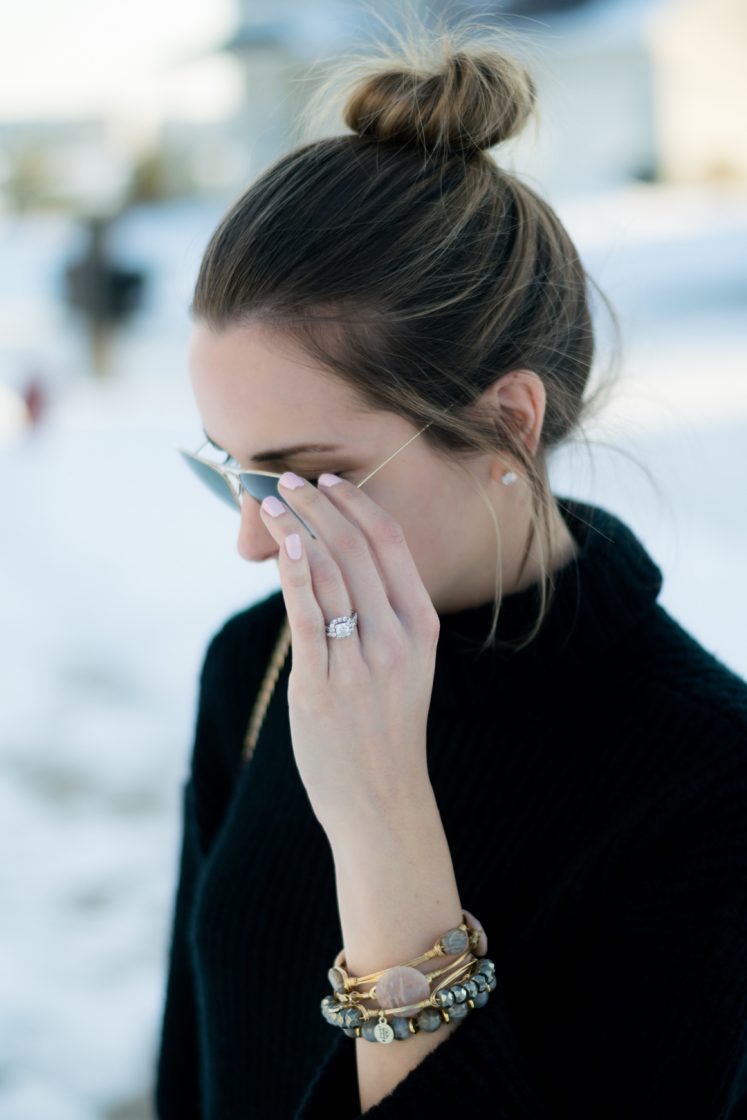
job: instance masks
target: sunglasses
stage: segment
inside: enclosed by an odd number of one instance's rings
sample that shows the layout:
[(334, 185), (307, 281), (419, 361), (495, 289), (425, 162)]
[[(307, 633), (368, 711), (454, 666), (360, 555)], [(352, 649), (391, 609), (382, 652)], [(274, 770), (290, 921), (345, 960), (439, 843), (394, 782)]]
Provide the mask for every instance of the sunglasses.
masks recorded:
[[(318, 539), (310, 526), (286, 502), (284, 493), (278, 490), (278, 481), (284, 472), (279, 473), (256, 470), (247, 470), (211, 461), (198, 453), (207, 445), (214, 446), (209, 440), (198, 447), (198, 452), (192, 452), (180, 446), (176, 448), (193, 472), (217, 497), (226, 502), (234, 509), (240, 511), (245, 493), (259, 503), (269, 496), (274, 496), (282, 500), (289, 510), (309, 532), (313, 539)], [(359, 488), (414, 439), (430, 426), (429, 422), (392, 453), (362, 480), (354, 484)], [(300, 476), (315, 484), (319, 476)]]

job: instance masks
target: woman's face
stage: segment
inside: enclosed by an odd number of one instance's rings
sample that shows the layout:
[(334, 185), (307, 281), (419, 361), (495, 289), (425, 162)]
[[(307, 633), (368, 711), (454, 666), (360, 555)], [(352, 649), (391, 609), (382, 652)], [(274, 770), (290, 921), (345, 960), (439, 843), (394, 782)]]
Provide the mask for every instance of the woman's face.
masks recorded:
[[(310, 479), (327, 470), (358, 483), (419, 430), (403, 418), (386, 412), (366, 412), (345, 384), (317, 368), (285, 338), (256, 323), (215, 332), (200, 322), (194, 329), (190, 350), (190, 379), (203, 428), (212, 441), (246, 468), (282, 472), (288, 469)], [(424, 585), (439, 613), (492, 600), (496, 543), (493, 522), (473, 482), (458, 467), (441, 459), (419, 435), (361, 487), (364, 493), (394, 517), (402, 529)], [(245, 494), (242, 504), (237, 542), (238, 553), (248, 561), (259, 562), (278, 555), (278, 545), (263, 524), (258, 503)], [(472, 458), (468, 467), (484, 486), (491, 486), (491, 461)], [(329, 450), (299, 450), (274, 459), (269, 453), (297, 445), (331, 445)]]

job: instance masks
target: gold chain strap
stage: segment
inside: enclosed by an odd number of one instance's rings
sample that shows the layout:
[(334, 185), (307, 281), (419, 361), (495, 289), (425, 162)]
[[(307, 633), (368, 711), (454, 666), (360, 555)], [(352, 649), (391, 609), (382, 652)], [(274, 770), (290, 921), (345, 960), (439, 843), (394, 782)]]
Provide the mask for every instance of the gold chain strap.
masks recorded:
[(248, 764), (252, 756), (268, 706), (291, 644), (291, 628), (286, 614), (274, 647), (249, 720), (242, 751), (241, 766)]

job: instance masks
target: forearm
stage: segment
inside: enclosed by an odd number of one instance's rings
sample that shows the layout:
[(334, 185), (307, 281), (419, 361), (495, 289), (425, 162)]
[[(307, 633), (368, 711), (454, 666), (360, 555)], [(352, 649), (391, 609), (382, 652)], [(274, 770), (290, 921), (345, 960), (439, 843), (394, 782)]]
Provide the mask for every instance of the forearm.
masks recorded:
[[(401, 963), (423, 954), (444, 931), (462, 923), (462, 910), (449, 848), (430, 782), (425, 779), (417, 791), (410, 789), (405, 803), (399, 807), (389, 804), (385, 813), (364, 810), (353, 825), (331, 840), (335, 864), (338, 903), (348, 972), (359, 977)], [(355, 1040), (358, 1080), (362, 1112), (379, 1102), (432, 1050), (441, 1045), (459, 1024), (455, 1019), (432, 1032), (423, 1031), (403, 1040), (380, 1045), (361, 1038)], [(436, 958), (418, 967), (426, 973), (457, 959), (455, 955)]]

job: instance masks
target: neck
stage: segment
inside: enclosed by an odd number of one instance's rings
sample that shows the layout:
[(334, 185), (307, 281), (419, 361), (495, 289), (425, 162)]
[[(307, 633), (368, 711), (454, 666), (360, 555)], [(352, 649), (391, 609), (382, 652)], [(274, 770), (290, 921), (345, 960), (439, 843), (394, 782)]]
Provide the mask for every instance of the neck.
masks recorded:
[[(520, 576), (519, 569), (530, 528), (529, 513), (514, 519), (509, 530), (503, 529), (501, 535), (504, 549), (502, 595), (506, 596), (523, 590), (540, 581), (542, 573), (540, 542), (535, 538)], [(468, 577), (460, 575), (458, 583), (451, 587), (436, 605), (440, 614), (450, 613), (484, 604), (493, 600), (495, 593), (495, 574), (492, 556), (490, 566), (483, 564)], [(578, 553), (579, 547), (557, 506), (553, 502), (553, 511), (550, 523), (550, 558), (545, 565), (553, 572), (567, 563)]]
[[(521, 549), (517, 549), (511, 561), (503, 587), (503, 594), (507, 595), (524, 590), (541, 579), (542, 569), (540, 558), (539, 541), (533, 540), (529, 556), (520, 577), (518, 573), (524, 542), (529, 532), (528, 520), (524, 528)], [(579, 546), (569, 529), (559, 510), (554, 504), (550, 527), (550, 557), (547, 567), (553, 572), (564, 565), (577, 554)]]

